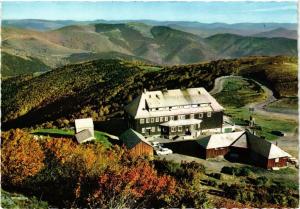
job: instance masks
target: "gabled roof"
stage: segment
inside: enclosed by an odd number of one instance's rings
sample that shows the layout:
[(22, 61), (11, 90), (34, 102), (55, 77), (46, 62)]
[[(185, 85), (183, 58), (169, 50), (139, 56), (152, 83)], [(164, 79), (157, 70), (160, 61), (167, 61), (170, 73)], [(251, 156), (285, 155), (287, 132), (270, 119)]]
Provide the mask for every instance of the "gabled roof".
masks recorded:
[[(190, 114), (192, 113), (214, 111), (221, 111), (225, 109), (203, 88), (189, 88), (187, 89), (177, 89), (162, 91), (148, 91), (144, 92), (125, 107), (125, 111), (135, 118), (152, 117), (162, 116), (167, 115)], [(191, 108), (181, 108), (169, 110), (168, 108), (174, 106), (178, 106), (197, 105), (200, 104), (202, 105)], [(166, 108), (165, 110), (151, 111), (146, 110), (146, 106), (151, 109), (155, 109)]]
[(76, 130), (81, 129), (94, 128), (93, 122), (92, 118), (86, 118), (82, 119), (75, 119), (75, 126)]
[(248, 148), (248, 142), (246, 132), (244, 132), (241, 136), (236, 139), (231, 145), (233, 147), (244, 148)]
[(269, 159), (271, 159), (283, 157), (291, 157), (291, 155), (290, 155), (281, 149), (277, 146), (266, 140), (252, 134), (248, 131), (246, 131), (247, 136), (249, 145), (249, 148), (253, 151)]
[(119, 138), (124, 144), (127, 148), (127, 149), (131, 149), (135, 147), (135, 146), (141, 142), (143, 142), (149, 145), (149, 146), (153, 146), (150, 143), (145, 140), (144, 136), (137, 132), (132, 129), (128, 129), (124, 133), (123, 132)]
[(76, 134), (75, 133), (75, 137), (78, 142), (78, 143), (82, 143), (88, 141), (94, 140), (95, 139), (92, 134), (90, 130), (88, 129), (84, 129), (86, 130), (81, 131)]
[(291, 155), (290, 155), (275, 145), (270, 142), (255, 135), (250, 133), (249, 131), (239, 131), (241, 132), (237, 132), (218, 134), (214, 134), (198, 140), (197, 142), (204, 148), (207, 149), (211, 149), (225, 147), (234, 147), (247, 148), (256, 153), (268, 159), (271, 159), (283, 157), (291, 157)]
[(243, 131), (239, 131), (241, 132), (224, 133), (220, 134), (214, 134), (203, 138), (198, 140), (198, 144), (204, 148), (207, 149), (219, 148), (228, 147), (245, 132)]

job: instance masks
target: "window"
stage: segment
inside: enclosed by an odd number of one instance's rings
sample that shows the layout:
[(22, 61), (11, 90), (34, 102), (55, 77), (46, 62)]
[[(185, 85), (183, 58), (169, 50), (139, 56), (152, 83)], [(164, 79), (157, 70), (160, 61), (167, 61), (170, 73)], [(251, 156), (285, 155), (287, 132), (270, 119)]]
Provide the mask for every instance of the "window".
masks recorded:
[(165, 119), (166, 123), (168, 121), (168, 117), (166, 115)]
[(158, 126), (157, 129), (158, 132), (162, 131), (161, 130), (160, 126)]
[(159, 122), (159, 117), (156, 117), (155, 122)]
[(279, 158), (275, 158), (275, 162), (278, 163), (279, 162)]
[(163, 133), (166, 133), (167, 132), (167, 128), (165, 127), (163, 127), (162, 130)]
[(185, 119), (185, 115), (179, 115), (179, 119), (184, 120)]
[(151, 123), (154, 123), (154, 118), (151, 118)]
[(199, 113), (199, 118), (203, 118), (203, 113)]
[(160, 122), (163, 122), (164, 121), (164, 117), (160, 117)]
[(194, 114), (191, 114), (190, 117), (190, 119), (194, 119)]
[(178, 126), (178, 132), (182, 132), (182, 126)]
[(142, 127), (142, 133), (145, 133), (146, 132), (144, 127), (143, 129)]
[(148, 118), (146, 118), (146, 123), (150, 123), (150, 119)]
[(151, 130), (151, 132), (155, 132), (155, 127), (152, 127)]
[(170, 120), (174, 120), (174, 116), (170, 116)]
[(194, 108), (195, 108), (199, 105), (195, 104), (191, 106), (193, 107)]
[(171, 132), (176, 132), (176, 127), (171, 127)]
[(144, 119), (140, 119), (140, 124), (144, 124), (145, 120)]
[(207, 117), (211, 117), (211, 112), (207, 112)]

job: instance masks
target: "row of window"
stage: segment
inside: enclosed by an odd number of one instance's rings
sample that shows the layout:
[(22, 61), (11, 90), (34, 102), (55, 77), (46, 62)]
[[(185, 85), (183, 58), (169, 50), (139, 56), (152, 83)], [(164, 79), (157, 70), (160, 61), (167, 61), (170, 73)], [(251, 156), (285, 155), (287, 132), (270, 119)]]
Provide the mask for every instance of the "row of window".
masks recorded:
[[(161, 130), (160, 126), (156, 126), (158, 127), (152, 127), (142, 128), (142, 133), (146, 133), (146, 131), (153, 133), (157, 131), (158, 132), (162, 131)], [(183, 127), (181, 126), (177, 126), (179, 127), (171, 127), (171, 132), (181, 132), (183, 131)], [(197, 125), (191, 125), (191, 128), (194, 129), (195, 127), (196, 126), (199, 128), (200, 126), (200, 124), (197, 124)], [(162, 128), (163, 130), (163, 132), (165, 132), (168, 130), (164, 127)]]
[[(158, 117), (152, 118), (140, 119), (140, 124), (154, 123), (154, 122), (158, 123), (159, 122), (166, 122), (170, 120), (175, 120), (175, 116), (165, 116), (163, 117)], [(177, 118), (177, 120), (182, 120), (186, 119), (186, 115), (178, 115)], [(205, 113), (199, 113), (198, 118), (203, 118), (203, 114)], [(191, 119), (195, 118), (195, 114), (190, 114), (190, 119)], [(207, 112), (207, 117), (211, 117), (211, 112)]]
[(206, 103), (204, 104), (195, 104), (191, 105), (177, 106), (164, 107), (156, 108), (151, 108), (148, 110), (153, 111), (160, 111), (169, 110), (184, 109), (193, 108), (202, 107), (206, 107), (210, 105)]
[(149, 131), (152, 133), (156, 132), (157, 129), (157, 132), (160, 132), (161, 130), (159, 126), (155, 127), (152, 127), (142, 128), (142, 133), (146, 133), (146, 129), (149, 134)]

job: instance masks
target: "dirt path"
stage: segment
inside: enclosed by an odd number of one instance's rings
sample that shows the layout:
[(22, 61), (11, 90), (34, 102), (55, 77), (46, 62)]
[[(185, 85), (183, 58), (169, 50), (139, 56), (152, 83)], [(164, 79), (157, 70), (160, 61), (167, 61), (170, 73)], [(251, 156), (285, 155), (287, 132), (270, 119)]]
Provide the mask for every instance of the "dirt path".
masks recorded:
[[(251, 79), (253, 81), (258, 84), (259, 84), (266, 94), (266, 98), (265, 100), (261, 102), (257, 102), (246, 105), (246, 107), (254, 109), (254, 113), (267, 116), (269, 117), (271, 116), (276, 118), (283, 119), (298, 121), (298, 114), (293, 114), (276, 112), (270, 111), (265, 109), (266, 106), (271, 103), (278, 100), (274, 97), (272, 90), (271, 90), (265, 86), (256, 81)], [(218, 93), (222, 91), (224, 83), (225, 80), (229, 78), (235, 78), (246, 79), (240, 76), (223, 76), (216, 79), (215, 78), (214, 88), (209, 93), (213, 95)]]

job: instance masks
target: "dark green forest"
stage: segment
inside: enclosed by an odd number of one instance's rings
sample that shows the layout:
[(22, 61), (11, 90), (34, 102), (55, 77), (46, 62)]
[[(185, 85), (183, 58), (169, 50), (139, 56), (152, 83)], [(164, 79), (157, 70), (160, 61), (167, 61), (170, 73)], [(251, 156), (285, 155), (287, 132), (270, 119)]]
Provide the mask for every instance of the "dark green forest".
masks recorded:
[(83, 63), (64, 66), (38, 76), (34, 76), (30, 75), (11, 78), (4, 80), (2, 84), (2, 116), (3, 128), (20, 127), (28, 127), (36, 125), (64, 127), (66, 126), (77, 117), (91, 117), (96, 121), (103, 121), (109, 118), (116, 117), (122, 117), (124, 106), (141, 93), (144, 89), (153, 90), (166, 88), (170, 89), (179, 88), (198, 87), (202, 86), (209, 91), (213, 86), (215, 78), (226, 75), (241, 75), (247, 77), (253, 78), (265, 84), (274, 91), (277, 97), (293, 96), (297, 95), (297, 58), (291, 57), (275, 56), (277, 57), (248, 57), (237, 59), (221, 60), (189, 65), (178, 65), (167, 67), (156, 66), (143, 63), (139, 61), (107, 60), (96, 60)]

